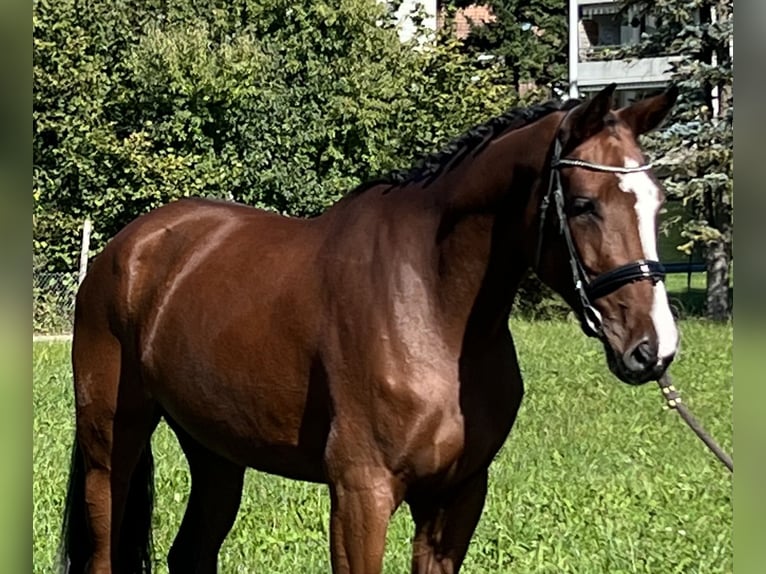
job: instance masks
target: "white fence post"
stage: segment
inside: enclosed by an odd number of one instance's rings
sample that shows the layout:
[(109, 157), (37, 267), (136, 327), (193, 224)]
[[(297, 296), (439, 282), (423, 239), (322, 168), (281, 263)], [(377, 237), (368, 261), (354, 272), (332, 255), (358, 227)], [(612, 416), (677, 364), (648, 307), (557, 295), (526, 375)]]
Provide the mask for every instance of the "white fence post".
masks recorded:
[(81, 248), (78, 283), (78, 287), (82, 283), (87, 271), (89, 248), (91, 229), (91, 221), (89, 215), (83, 223)]

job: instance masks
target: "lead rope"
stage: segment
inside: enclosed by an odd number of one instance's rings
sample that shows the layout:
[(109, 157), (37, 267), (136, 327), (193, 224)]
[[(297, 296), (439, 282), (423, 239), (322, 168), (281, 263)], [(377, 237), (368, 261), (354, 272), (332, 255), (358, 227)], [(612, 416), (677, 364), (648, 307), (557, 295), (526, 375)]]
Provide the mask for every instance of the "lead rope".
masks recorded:
[(657, 382), (666, 401), (668, 407), (672, 410), (676, 410), (681, 417), (705, 444), (730, 471), (733, 472), (733, 459), (726, 453), (720, 447), (693, 416), (682, 401), (678, 392), (673, 385), (667, 370)]

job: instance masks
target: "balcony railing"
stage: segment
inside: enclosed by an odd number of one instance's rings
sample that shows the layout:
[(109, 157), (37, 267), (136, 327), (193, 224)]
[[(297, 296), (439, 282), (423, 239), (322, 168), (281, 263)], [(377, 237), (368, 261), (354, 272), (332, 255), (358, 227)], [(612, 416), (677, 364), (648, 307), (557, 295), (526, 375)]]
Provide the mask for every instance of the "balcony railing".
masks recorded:
[(592, 46), (585, 48), (580, 48), (579, 53), (579, 58), (580, 62), (602, 61), (615, 59), (620, 50), (624, 48), (624, 46), (616, 45), (600, 45), (598, 46)]
[(583, 61), (578, 64), (578, 85), (582, 89), (603, 87), (613, 82), (623, 89), (640, 89), (665, 86), (670, 79), (672, 57), (663, 56), (637, 59), (620, 59)]

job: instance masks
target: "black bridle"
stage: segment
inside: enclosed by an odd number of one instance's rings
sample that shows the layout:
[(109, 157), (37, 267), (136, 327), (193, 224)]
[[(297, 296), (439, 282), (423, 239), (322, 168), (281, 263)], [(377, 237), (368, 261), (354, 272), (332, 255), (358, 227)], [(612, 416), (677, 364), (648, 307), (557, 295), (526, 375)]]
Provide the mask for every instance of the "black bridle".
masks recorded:
[(583, 266), (572, 238), (565, 214), (565, 203), (560, 171), (561, 167), (572, 167), (610, 173), (623, 174), (647, 171), (651, 168), (651, 163), (633, 167), (622, 167), (597, 164), (577, 159), (560, 157), (562, 148), (560, 140), (556, 136), (550, 167), (550, 176), (548, 190), (541, 204), (540, 226), (535, 264), (535, 269), (538, 269), (542, 250), (546, 215), (553, 197), (559, 222), (559, 231), (563, 235), (568, 251), (575, 289), (581, 305), (581, 322), (583, 330), (588, 336), (601, 338), (603, 321), (600, 312), (593, 306), (592, 302), (613, 292), (626, 284), (640, 280), (650, 280), (655, 284), (665, 278), (665, 267), (658, 261), (641, 259), (615, 268), (590, 279)]

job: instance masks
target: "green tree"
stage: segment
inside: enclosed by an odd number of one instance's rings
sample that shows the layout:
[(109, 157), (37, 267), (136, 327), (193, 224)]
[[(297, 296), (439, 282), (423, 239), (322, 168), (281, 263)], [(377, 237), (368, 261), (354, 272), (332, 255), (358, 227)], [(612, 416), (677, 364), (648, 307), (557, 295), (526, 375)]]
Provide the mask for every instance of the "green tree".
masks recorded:
[(732, 22), (733, 0), (627, 0), (625, 7), (632, 6), (655, 19), (656, 29), (645, 35), (641, 43), (631, 51), (632, 55), (651, 55), (664, 54), (674, 56), (672, 79), (680, 88), (681, 94), (669, 127), (653, 136), (647, 144), (670, 175), (665, 185), (670, 195), (682, 199), (692, 217), (683, 221), (683, 235), (688, 242), (678, 248), (688, 252), (697, 244), (704, 248), (707, 265), (707, 295), (706, 316), (716, 320), (726, 320), (730, 315), (730, 272), (732, 260), (733, 199), (733, 63), (732, 52), (733, 30)]
[[(567, 79), (567, 0), (485, 0), (477, 2), (470, 0), (454, 0), (448, 3), (448, 8), (455, 9), (477, 4), (489, 7), (494, 20), (486, 23), (473, 22), (471, 34), (464, 41), (467, 51), (475, 57), (482, 55), (493, 55), (503, 62), (503, 75), (496, 80), (509, 85), (518, 93), (524, 86), (535, 85), (549, 96), (565, 91)], [(538, 98), (540, 92), (533, 92), (531, 97)]]
[(90, 2), (37, 0), (34, 5), (34, 250), (53, 269), (71, 269), (76, 261), (79, 226), (86, 215), (93, 217), (95, 250), (129, 221), (144, 212), (179, 197), (191, 195), (231, 199), (293, 215), (315, 215), (352, 188), (382, 172), (410, 165), (419, 155), (439, 147), (475, 123), (496, 114), (515, 102), (513, 91), (491, 81), (496, 69), (479, 68), (452, 43), (421, 46), (400, 42), (384, 5), (374, 0), (334, 0), (296, 3), (285, 0), (236, 0), (232, 1), (150, 0), (142, 3), (96, 0)]

